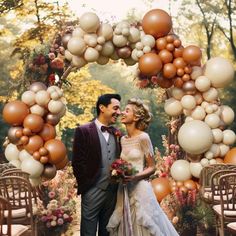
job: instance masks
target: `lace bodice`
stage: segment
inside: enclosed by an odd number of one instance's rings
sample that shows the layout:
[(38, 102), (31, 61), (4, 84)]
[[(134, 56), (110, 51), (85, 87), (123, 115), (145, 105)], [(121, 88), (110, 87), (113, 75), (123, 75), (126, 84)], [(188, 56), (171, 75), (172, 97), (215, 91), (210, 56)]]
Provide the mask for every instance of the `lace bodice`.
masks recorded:
[(148, 134), (144, 132), (143, 132), (137, 136), (130, 138), (127, 136), (123, 136), (121, 140), (122, 151), (121, 154), (121, 158), (127, 161), (133, 165), (139, 172), (143, 170), (145, 165), (145, 158), (149, 155), (153, 156), (153, 147), (150, 138)]

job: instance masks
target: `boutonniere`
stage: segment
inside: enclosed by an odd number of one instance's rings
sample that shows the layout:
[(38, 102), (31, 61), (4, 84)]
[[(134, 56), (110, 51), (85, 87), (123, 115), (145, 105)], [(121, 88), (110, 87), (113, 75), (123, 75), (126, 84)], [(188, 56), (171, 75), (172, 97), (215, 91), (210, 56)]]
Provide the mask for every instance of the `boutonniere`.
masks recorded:
[(114, 131), (114, 135), (118, 138), (120, 138), (122, 136), (122, 132), (118, 129), (115, 128)]

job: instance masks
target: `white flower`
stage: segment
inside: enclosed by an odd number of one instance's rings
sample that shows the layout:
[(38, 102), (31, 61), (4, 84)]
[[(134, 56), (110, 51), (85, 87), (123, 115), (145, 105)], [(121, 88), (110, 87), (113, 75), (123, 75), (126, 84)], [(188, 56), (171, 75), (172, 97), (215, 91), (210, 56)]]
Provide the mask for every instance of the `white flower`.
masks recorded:
[(118, 175), (116, 170), (112, 170), (111, 175), (113, 176), (117, 176)]

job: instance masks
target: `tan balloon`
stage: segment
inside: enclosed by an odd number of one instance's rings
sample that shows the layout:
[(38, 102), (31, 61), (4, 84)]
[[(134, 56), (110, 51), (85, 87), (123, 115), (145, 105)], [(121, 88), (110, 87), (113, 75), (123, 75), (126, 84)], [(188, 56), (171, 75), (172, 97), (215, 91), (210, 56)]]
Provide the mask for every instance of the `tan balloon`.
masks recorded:
[(47, 90), (47, 86), (41, 82), (35, 82), (31, 84), (29, 88), (29, 90), (34, 91), (32, 92), (36, 93), (41, 90)]
[(221, 57), (214, 57), (207, 61), (205, 68), (204, 75), (210, 79), (212, 84), (215, 88), (222, 88), (226, 86), (233, 80), (234, 76), (234, 68), (232, 64), (226, 59)]
[(84, 40), (86, 44), (90, 47), (95, 47), (97, 44), (97, 34), (85, 34), (84, 36)]
[(9, 143), (6, 147), (5, 152), (5, 156), (8, 161), (15, 160), (17, 160), (19, 157), (19, 151), (16, 145), (15, 145), (11, 143)]
[(152, 49), (154, 47), (156, 42), (155, 43), (155, 38), (151, 35), (144, 35), (141, 39), (141, 43), (145, 46), (150, 46)]
[(185, 123), (191, 121), (195, 120), (191, 117), (189, 116), (188, 116), (185, 118)]
[(69, 50), (65, 50), (65, 57), (68, 61), (72, 61), (73, 56), (70, 52)]
[(213, 129), (218, 128), (220, 124), (220, 120), (219, 116), (213, 113), (212, 114), (208, 114), (205, 118), (205, 120), (204, 120), (207, 125)]
[(215, 144), (213, 143), (209, 150), (211, 152), (212, 152), (214, 157), (216, 157), (220, 155), (220, 148), (218, 144)]
[(183, 124), (180, 128), (178, 134), (178, 140), (181, 147), (187, 152), (191, 154), (199, 154), (203, 153), (208, 150), (211, 146), (213, 142), (213, 137), (212, 132), (208, 125), (205, 122), (197, 120), (195, 120)]
[(44, 90), (40, 90), (42, 91), (38, 91), (35, 96), (35, 100), (38, 105), (42, 106), (46, 106), (48, 103), (50, 99), (50, 96), (48, 92)]
[(53, 114), (59, 114), (57, 113), (61, 112), (65, 105), (59, 100), (56, 101), (52, 100), (48, 103), (48, 110)]
[(21, 99), (23, 102), (29, 106), (31, 106), (35, 104), (35, 93), (33, 91), (27, 90), (29, 91), (26, 91), (22, 94)]
[(113, 38), (113, 40), (112, 40), (115, 46), (119, 47), (123, 47), (127, 45), (128, 41), (127, 38), (122, 35), (114, 35)]
[(173, 98), (170, 98), (165, 101), (164, 109), (166, 113), (170, 116), (177, 116), (181, 114), (182, 114), (182, 110), (183, 110), (181, 103), (177, 100)]
[[(102, 48), (101, 55), (108, 57), (112, 55), (114, 51), (114, 46), (111, 41), (109, 41), (105, 43)], [(119, 58), (117, 55), (117, 59)]]
[(209, 164), (212, 165), (217, 163), (217, 160), (215, 159), (211, 159), (210, 161), (209, 159)]
[(140, 32), (137, 28), (133, 27), (132, 28), (131, 26), (129, 31), (130, 35), (128, 37), (129, 42), (134, 43), (135, 43), (140, 40), (141, 33)]
[(78, 27), (74, 29), (72, 33), (73, 38), (74, 37), (76, 37), (79, 38), (77, 37), (83, 38), (83, 36), (87, 33), (84, 31), (79, 27)]
[(207, 158), (209, 160), (213, 158), (214, 156), (214, 155), (211, 151), (207, 151), (204, 155), (206, 159)]
[(173, 89), (172, 87), (170, 91), (172, 96), (173, 97), (178, 100), (182, 100), (181, 99), (185, 94), (183, 90), (181, 88), (173, 87)]
[(110, 58), (100, 55), (97, 60), (96, 62), (101, 65), (104, 65), (108, 63), (109, 59)]
[(71, 54), (79, 56), (82, 55), (86, 48), (86, 44), (82, 38), (72, 37), (68, 42), (68, 43), (67, 47), (69, 51)]
[(184, 109), (183, 110), (184, 115), (190, 117), (192, 112), (192, 110)]
[(99, 28), (97, 32), (97, 33), (99, 36), (103, 36), (105, 39), (107, 41), (111, 39), (113, 35), (113, 30), (111, 25), (106, 23), (102, 23)]
[(25, 159), (32, 158), (34, 158), (24, 149), (23, 150), (19, 152), (19, 159), (22, 163)]
[(209, 90), (211, 85), (211, 81), (205, 76), (199, 76), (195, 81), (195, 85), (198, 90), (202, 92), (208, 91)]
[(217, 128), (216, 129), (212, 129), (213, 137), (213, 142), (218, 144), (218, 143), (222, 142), (223, 138), (223, 133), (221, 129)]
[(21, 170), (28, 173), (29, 174), (31, 178), (36, 178), (40, 177), (43, 171), (44, 167), (40, 162), (33, 159), (34, 158), (28, 158), (30, 159), (25, 159), (21, 164)]
[(98, 59), (99, 55), (98, 51), (95, 49), (91, 47), (88, 47), (85, 52), (84, 55), (85, 60), (89, 62), (94, 62)]
[(83, 57), (73, 56), (72, 59), (72, 65), (78, 68), (80, 68), (87, 64), (87, 62)]
[(234, 131), (229, 129), (227, 129), (223, 131), (223, 143), (226, 145), (233, 145), (235, 143), (236, 137)]
[(197, 105), (201, 105), (203, 101), (203, 98), (201, 93), (197, 92), (194, 96), (194, 97), (196, 101)]
[(219, 108), (221, 109), (221, 113), (220, 117), (223, 122), (227, 125), (230, 125), (234, 120), (234, 112), (232, 108), (226, 105), (223, 105)]
[(204, 167), (209, 165), (209, 160), (207, 158), (203, 158), (200, 160), (200, 164)]
[(203, 69), (202, 68), (198, 66), (193, 66), (195, 67), (192, 67), (191, 79), (194, 80), (196, 80), (199, 76), (203, 75)]
[(41, 117), (44, 116), (45, 112), (45, 108), (40, 106), (37, 104), (33, 105), (31, 108), (30, 106), (30, 111), (33, 115), (34, 114), (41, 116)]
[(203, 120), (205, 118), (206, 114), (205, 109), (200, 106), (196, 106), (193, 110), (191, 114), (191, 117), (196, 120)]
[(176, 160), (172, 165), (170, 170), (171, 176), (172, 176), (174, 180), (179, 181), (183, 181), (187, 180), (191, 178), (190, 166), (188, 161), (184, 160)]
[(194, 176), (195, 178), (199, 178), (200, 176), (201, 171), (203, 167), (202, 166), (200, 162), (195, 162), (197, 163), (191, 162), (190, 165), (190, 171), (193, 177)]
[(203, 97), (206, 101), (211, 102), (212, 102), (218, 99), (218, 90), (212, 87), (209, 89), (209, 90), (203, 93)]
[(182, 107), (189, 110), (194, 109), (196, 106), (196, 101), (194, 97), (195, 96), (188, 95), (184, 95), (181, 100)]
[(229, 146), (222, 143), (219, 144), (220, 150), (220, 157), (224, 157), (230, 149), (230, 147)]
[(82, 16), (81, 16), (79, 20), (80, 20), (80, 25), (81, 29), (88, 33), (92, 33), (96, 32), (99, 27), (100, 23), (100, 21), (98, 17), (95, 13), (89, 12), (84, 13)]

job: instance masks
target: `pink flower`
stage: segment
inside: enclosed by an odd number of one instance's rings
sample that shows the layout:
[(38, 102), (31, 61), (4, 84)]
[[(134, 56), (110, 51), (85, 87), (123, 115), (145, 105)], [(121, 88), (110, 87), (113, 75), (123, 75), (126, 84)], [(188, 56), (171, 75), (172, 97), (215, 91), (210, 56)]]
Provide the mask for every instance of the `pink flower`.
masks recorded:
[(48, 197), (52, 199), (52, 198), (56, 197), (54, 196), (56, 195), (54, 191), (50, 191), (48, 194)]
[(60, 217), (57, 221), (58, 226), (59, 225), (62, 225), (64, 222), (65, 221), (61, 218)]

